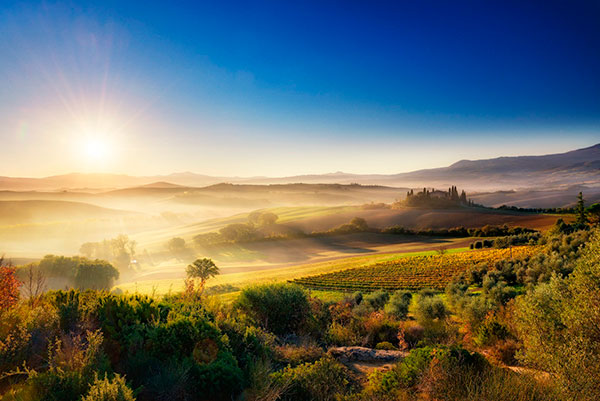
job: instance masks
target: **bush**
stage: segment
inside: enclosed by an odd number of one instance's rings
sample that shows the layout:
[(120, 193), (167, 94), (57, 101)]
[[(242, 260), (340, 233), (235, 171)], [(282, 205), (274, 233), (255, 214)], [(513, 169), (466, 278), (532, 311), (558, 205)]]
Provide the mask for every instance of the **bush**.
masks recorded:
[(415, 314), (417, 319), (421, 324), (425, 324), (435, 320), (442, 320), (447, 316), (448, 312), (441, 297), (437, 295), (431, 296), (421, 294), (417, 297), (417, 301), (415, 307)]
[(15, 267), (4, 265), (4, 261), (3, 257), (0, 257), (0, 316), (6, 310), (16, 305), (19, 299), (19, 287), (23, 284), (17, 279), (16, 269)]
[(380, 342), (397, 342), (398, 328), (397, 323), (389, 320), (387, 316), (381, 313), (373, 313), (367, 318), (363, 322), (366, 333), (361, 345), (366, 346), (374, 346)]
[(273, 346), (275, 339), (273, 335), (258, 327), (248, 325), (234, 318), (229, 318), (219, 323), (220, 330), (227, 336), (229, 346), (238, 363), (239, 366), (246, 375), (246, 379), (249, 379), (248, 375), (251, 368), (255, 364), (263, 361), (270, 360), (273, 355)]
[(600, 319), (600, 234), (597, 230), (590, 239), (572, 274), (565, 279), (554, 276), (549, 283), (539, 285), (525, 296), (517, 300), (516, 320), (519, 337), (523, 342), (523, 348), (520, 357), (529, 364), (552, 374), (565, 390), (569, 399), (577, 399), (584, 393), (587, 399), (600, 399), (600, 343), (598, 339), (598, 323)]
[(477, 345), (482, 346), (492, 345), (493, 344), (500, 340), (505, 340), (509, 335), (508, 329), (502, 324), (495, 319), (488, 319), (481, 324), (478, 329), (474, 340)]
[(388, 292), (381, 290), (379, 290), (374, 292), (370, 293), (363, 297), (363, 303), (365, 303), (375, 310), (379, 310), (383, 309), (388, 300), (389, 300), (390, 296)]
[(83, 397), (82, 401), (136, 401), (132, 390), (127, 385), (124, 378), (117, 374), (113, 379), (109, 379), (105, 376), (103, 380), (96, 378), (86, 396)]
[(376, 344), (375, 349), (380, 350), (397, 350), (397, 349), (392, 343), (385, 341)]
[(289, 390), (283, 395), (282, 400), (291, 401), (299, 401), (312, 400), (323, 401), (336, 400), (339, 396), (347, 394), (352, 390), (353, 384), (352, 378), (348, 369), (331, 357), (325, 357), (311, 364), (303, 364), (293, 368), (287, 368), (283, 371), (274, 373), (273, 376), (276, 382), (285, 385), (289, 385)]
[(425, 331), (424, 327), (415, 322), (411, 321), (406, 321), (401, 324), (399, 329), (398, 338), (399, 344), (399, 348), (405, 350), (409, 350), (417, 347), (420, 342), (425, 338)]
[(21, 366), (25, 363), (29, 368), (37, 369), (43, 365), (48, 356), (48, 349), (50, 341), (60, 334), (59, 331), (58, 316), (55, 308), (45, 302), (33, 308), (29, 303), (20, 303), (17, 307), (4, 311), (0, 320), (0, 375)]
[(364, 327), (359, 327), (359, 324), (342, 324), (335, 322), (329, 326), (327, 333), (327, 339), (328, 343), (338, 345), (351, 346), (362, 345), (362, 342), (364, 334)]
[(520, 348), (519, 344), (516, 340), (510, 339), (498, 341), (487, 350), (490, 356), (495, 360), (510, 366), (511, 365), (516, 365), (518, 362), (516, 358), (517, 352)]
[(319, 346), (308, 344), (310, 345), (284, 345), (275, 347), (275, 360), (284, 366), (289, 365), (293, 367), (305, 363), (318, 361), (323, 355), (323, 351)]
[[(90, 384), (90, 379), (84, 376), (81, 372), (69, 370), (51, 370), (41, 373), (32, 373), (29, 378), (23, 391), (35, 400), (54, 401), (80, 401), (82, 395), (86, 393)], [(20, 400), (20, 397), (15, 398)]]
[(310, 306), (306, 292), (299, 286), (291, 284), (268, 284), (264, 285), (255, 286), (244, 289), (235, 303), (235, 307), (245, 313), (263, 328), (276, 334), (281, 335), (300, 331), (310, 314)]
[(403, 290), (394, 292), (385, 306), (385, 312), (394, 317), (398, 319), (405, 319), (408, 313), (412, 298), (412, 293)]
[(460, 347), (431, 346), (429, 347), (419, 348), (412, 350), (404, 360), (396, 365), (393, 369), (378, 376), (373, 377), (373, 381), (370, 387), (376, 387), (379, 392), (386, 394), (394, 394), (400, 389), (405, 388), (410, 388), (418, 384), (422, 377), (432, 366), (439, 367), (447, 371), (457, 369), (467, 372), (475, 372), (484, 369), (487, 365), (485, 359), (479, 354), (470, 352)]

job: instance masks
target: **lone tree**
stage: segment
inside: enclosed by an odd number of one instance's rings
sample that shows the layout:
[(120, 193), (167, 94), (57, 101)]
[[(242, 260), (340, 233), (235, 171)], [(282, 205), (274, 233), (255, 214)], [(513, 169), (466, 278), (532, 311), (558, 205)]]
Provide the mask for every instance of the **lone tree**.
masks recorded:
[(187, 266), (186, 271), (188, 280), (194, 280), (199, 279), (199, 285), (198, 292), (201, 294), (208, 279), (217, 275), (220, 273), (219, 269), (211, 259), (205, 258), (195, 260), (192, 264)]
[(584, 225), (587, 223), (587, 219), (585, 205), (583, 196), (582, 192), (579, 192), (577, 199), (576, 214), (576, 224), (580, 225)]

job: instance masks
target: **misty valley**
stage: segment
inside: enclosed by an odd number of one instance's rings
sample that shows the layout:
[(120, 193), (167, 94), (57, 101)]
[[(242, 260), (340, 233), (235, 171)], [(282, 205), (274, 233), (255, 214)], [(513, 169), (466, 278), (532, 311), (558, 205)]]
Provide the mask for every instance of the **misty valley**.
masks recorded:
[(600, 2), (596, 1), (281, 1), (231, 1), (2, 0), (0, 12), (0, 401), (600, 401), (600, 23)]

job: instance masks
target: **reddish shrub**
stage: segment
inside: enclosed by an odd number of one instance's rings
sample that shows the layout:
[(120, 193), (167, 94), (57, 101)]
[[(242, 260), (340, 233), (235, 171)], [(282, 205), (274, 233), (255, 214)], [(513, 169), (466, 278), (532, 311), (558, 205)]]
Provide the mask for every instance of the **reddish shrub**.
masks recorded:
[(0, 257), (0, 313), (15, 305), (18, 301), (19, 297), (19, 288), (22, 284), (16, 277), (16, 268), (10, 265), (3, 265), (3, 259)]

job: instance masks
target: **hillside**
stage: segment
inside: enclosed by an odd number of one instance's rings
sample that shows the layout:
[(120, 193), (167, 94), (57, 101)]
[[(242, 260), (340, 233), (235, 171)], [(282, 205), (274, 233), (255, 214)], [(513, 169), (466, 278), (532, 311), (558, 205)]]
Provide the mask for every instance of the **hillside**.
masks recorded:
[(390, 181), (396, 183), (401, 182), (405, 184), (427, 182), (431, 185), (440, 185), (445, 183), (452, 182), (460, 186), (472, 188), (488, 188), (493, 189), (526, 187), (544, 189), (565, 185), (582, 184), (600, 184), (600, 143), (590, 147), (559, 154), (535, 156), (502, 157), (483, 160), (463, 160), (444, 168), (430, 169), (401, 174), (390, 177)]
[(34, 222), (70, 221), (124, 216), (136, 213), (126, 211), (104, 208), (84, 203), (78, 202), (43, 200), (24, 200), (22, 201), (0, 201), (0, 225), (19, 224)]
[[(544, 230), (554, 225), (558, 217), (550, 215), (535, 214), (506, 211), (498, 211), (480, 208), (437, 209), (419, 209), (415, 208), (393, 209), (367, 209), (357, 206), (338, 206), (336, 207), (287, 207), (269, 208), (263, 210), (274, 213), (278, 216), (277, 225), (282, 229), (300, 230), (305, 233), (311, 233), (315, 231), (326, 231), (347, 223), (355, 217), (364, 218), (370, 227), (379, 228), (384, 228), (398, 225), (406, 228), (422, 230), (431, 229), (444, 229), (462, 226), (469, 228), (481, 227), (485, 225), (492, 225), (499, 226), (503, 225), (527, 227), (533, 229)], [(215, 232), (228, 225), (247, 222), (248, 213), (240, 213), (229, 217), (210, 219), (197, 223), (142, 233), (134, 237), (141, 245), (150, 249), (163, 248), (165, 243), (173, 237), (181, 237), (190, 242), (195, 235), (211, 232)], [(317, 243), (324, 239), (308, 239), (306, 243)], [(281, 250), (286, 253), (287, 248)], [(288, 242), (282, 242), (287, 246)]]

